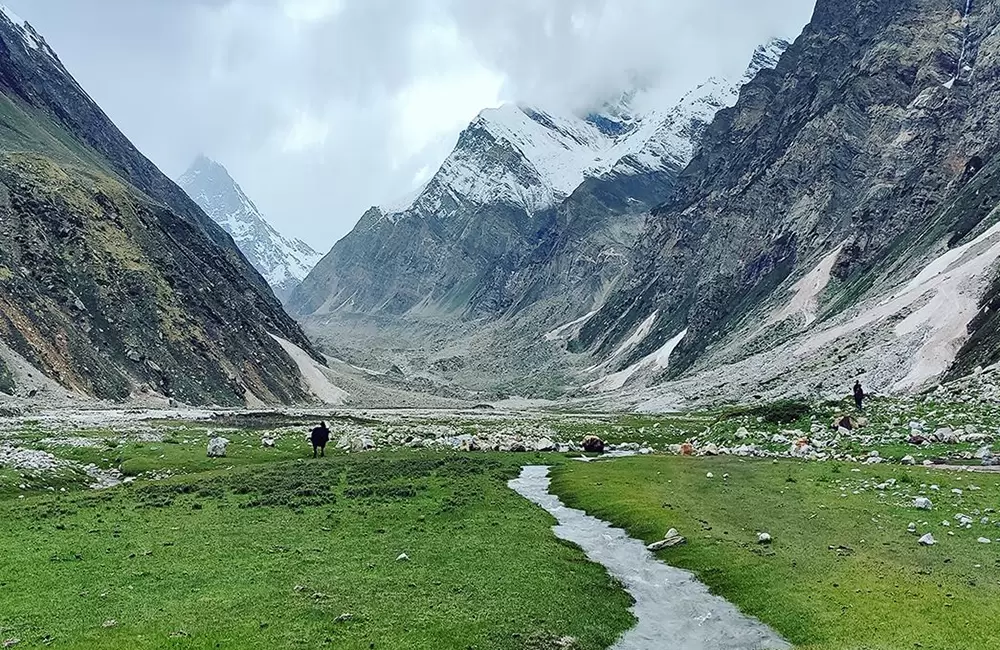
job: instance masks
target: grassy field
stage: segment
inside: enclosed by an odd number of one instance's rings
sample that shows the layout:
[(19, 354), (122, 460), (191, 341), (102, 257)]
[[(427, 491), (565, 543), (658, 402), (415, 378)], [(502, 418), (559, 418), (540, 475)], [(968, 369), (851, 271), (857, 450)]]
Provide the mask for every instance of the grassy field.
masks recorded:
[[(810, 650), (871, 650), (920, 648), (985, 650), (1000, 647), (992, 626), (1000, 615), (1000, 530), (994, 509), (1000, 504), (1000, 476), (896, 466), (714, 458), (644, 457), (597, 463), (563, 465), (556, 470), (552, 489), (567, 503), (625, 528), (633, 535), (651, 543), (675, 526), (689, 543), (659, 553), (666, 562), (694, 571), (713, 590), (774, 627), (799, 648)], [(932, 511), (915, 510), (912, 499), (924, 493), (935, 503)], [(919, 546), (917, 537), (930, 531), (939, 543), (930, 547)], [(775, 542), (767, 546), (757, 544), (757, 532), (770, 532)], [(971, 529), (961, 528), (954, 515), (961, 513), (973, 518)], [(907, 532), (909, 522), (917, 523), (917, 535)], [(980, 536), (993, 540), (991, 544), (979, 543)]]
[(572, 648), (605, 648), (632, 623), (628, 596), (578, 549), (555, 540), (549, 515), (508, 490), (504, 482), (535, 456), (385, 453), (284, 461), (278, 458), (241, 467), (237, 459), (184, 459), (183, 443), (144, 445), (145, 455), (165, 467), (175, 463), (185, 473), (160, 482), (139, 482), (100, 492), (36, 493), (0, 499), (0, 640), (21, 639), (17, 647), (90, 648), (441, 648), (520, 649), (561, 647), (557, 640), (573, 636)]
[[(554, 488), (568, 503), (622, 526), (649, 543), (676, 526), (690, 543), (661, 553), (665, 561), (694, 571), (712, 588), (807, 650), (874, 650), (912, 648), (991, 648), (990, 624), (1000, 616), (1000, 475), (957, 473), (897, 464), (903, 456), (973, 463), (973, 451), (993, 440), (1000, 418), (994, 406), (921, 399), (870, 401), (867, 426), (834, 439), (829, 424), (851, 404), (778, 404), (674, 415), (429, 413), (357, 412), (331, 417), (334, 445), (347, 449), (363, 437), (378, 449), (360, 454), (329, 448), (327, 458), (313, 460), (303, 435), (319, 416), (240, 414), (193, 421), (120, 418), (93, 424), (26, 419), (0, 426), (0, 451), (15, 449), (31, 462), (0, 467), (0, 641), (20, 639), (15, 647), (110, 648), (498, 648), (503, 649), (606, 648), (632, 623), (627, 595), (577, 549), (554, 539), (549, 516), (505, 487), (525, 463), (555, 465)], [(610, 443), (665, 452), (688, 440), (699, 450), (753, 444), (759, 457), (655, 455), (590, 464), (567, 461), (568, 453), (458, 453), (454, 436), (475, 437), (481, 450), (508, 436), (573, 443), (595, 433)], [(827, 460), (818, 463), (778, 458), (800, 436), (810, 436)], [(913, 420), (926, 434), (949, 426), (961, 440), (909, 445)], [(206, 458), (206, 443), (216, 435), (230, 439), (227, 458)], [(91, 491), (96, 476), (127, 482), (111, 490)], [(934, 500), (933, 511), (914, 510), (912, 497), (923, 494)], [(885, 460), (872, 466), (829, 459), (865, 460), (873, 449)], [(931, 531), (939, 543), (921, 548), (916, 537)], [(758, 531), (775, 536), (770, 547), (756, 544)], [(971, 529), (960, 526), (957, 514), (969, 515)]]

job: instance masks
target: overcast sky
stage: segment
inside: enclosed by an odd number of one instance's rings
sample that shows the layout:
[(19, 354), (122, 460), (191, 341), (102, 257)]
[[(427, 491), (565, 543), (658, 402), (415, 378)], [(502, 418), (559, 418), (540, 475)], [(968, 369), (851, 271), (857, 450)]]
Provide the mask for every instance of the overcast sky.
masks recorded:
[(324, 253), (353, 226), (366, 208), (406, 194), (434, 171), (453, 146), (459, 132), (481, 109), (509, 101), (529, 102), (554, 110), (581, 110), (619, 92), (637, 76), (654, 85), (667, 102), (711, 75), (740, 75), (755, 46), (771, 36), (796, 37), (810, 17), (813, 0), (0, 0), (35, 26), (73, 74), (132, 141), (166, 173), (176, 179), (200, 151), (223, 163), (279, 231), (301, 238)]

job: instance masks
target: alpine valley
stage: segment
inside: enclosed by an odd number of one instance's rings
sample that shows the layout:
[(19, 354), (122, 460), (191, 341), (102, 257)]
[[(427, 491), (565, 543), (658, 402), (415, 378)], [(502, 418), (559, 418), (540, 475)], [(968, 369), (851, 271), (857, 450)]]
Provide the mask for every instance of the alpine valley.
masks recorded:
[(577, 382), (576, 370), (590, 355), (567, 355), (566, 342), (601, 305), (628, 268), (649, 211), (673, 192), (675, 184), (717, 111), (736, 103), (740, 88), (762, 70), (773, 68), (789, 43), (775, 39), (757, 49), (743, 78), (736, 80), (712, 78), (686, 94), (674, 107), (641, 109), (643, 91), (630, 91), (586, 115), (558, 114), (533, 106), (509, 104), (483, 111), (460, 135), (456, 146), (434, 176), (411, 197), (368, 210), (351, 233), (336, 244), (289, 298), (287, 306), (324, 350), (355, 363), (404, 376), (425, 385), (444, 385), (487, 394), (562, 395)]

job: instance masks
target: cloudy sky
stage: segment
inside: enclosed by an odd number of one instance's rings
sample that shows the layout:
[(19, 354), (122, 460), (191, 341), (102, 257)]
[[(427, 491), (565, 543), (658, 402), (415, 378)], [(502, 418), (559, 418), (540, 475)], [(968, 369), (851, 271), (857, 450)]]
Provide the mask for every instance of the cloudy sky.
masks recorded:
[(351, 228), (366, 208), (405, 194), (432, 173), (448, 153), (462, 128), (483, 108), (520, 100), (555, 110), (582, 110), (623, 90), (630, 79), (640, 78), (653, 85), (666, 103), (711, 75), (740, 75), (754, 47), (771, 36), (795, 37), (809, 18), (813, 0), (290, 0), (0, 0), (35, 26), (75, 76), (138, 147), (172, 177), (177, 178), (200, 151), (222, 162), (279, 230), (302, 239), (324, 252)]

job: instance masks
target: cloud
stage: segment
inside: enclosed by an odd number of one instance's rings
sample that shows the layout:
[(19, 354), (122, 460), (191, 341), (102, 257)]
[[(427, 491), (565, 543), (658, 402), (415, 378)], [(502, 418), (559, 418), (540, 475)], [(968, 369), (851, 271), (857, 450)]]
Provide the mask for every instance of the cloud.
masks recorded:
[(553, 110), (584, 110), (639, 82), (655, 87), (664, 98), (675, 97), (712, 74), (739, 75), (755, 46), (771, 35), (795, 36), (808, 19), (811, 0), (366, 0), (4, 0), (45, 36), (70, 70), (131, 139), (170, 176), (179, 176), (197, 153), (203, 152), (223, 162), (278, 228), (325, 251), (353, 226), (366, 207), (403, 195), (427, 180), (450, 150), (462, 128), (482, 109), (508, 100), (535, 103)]

